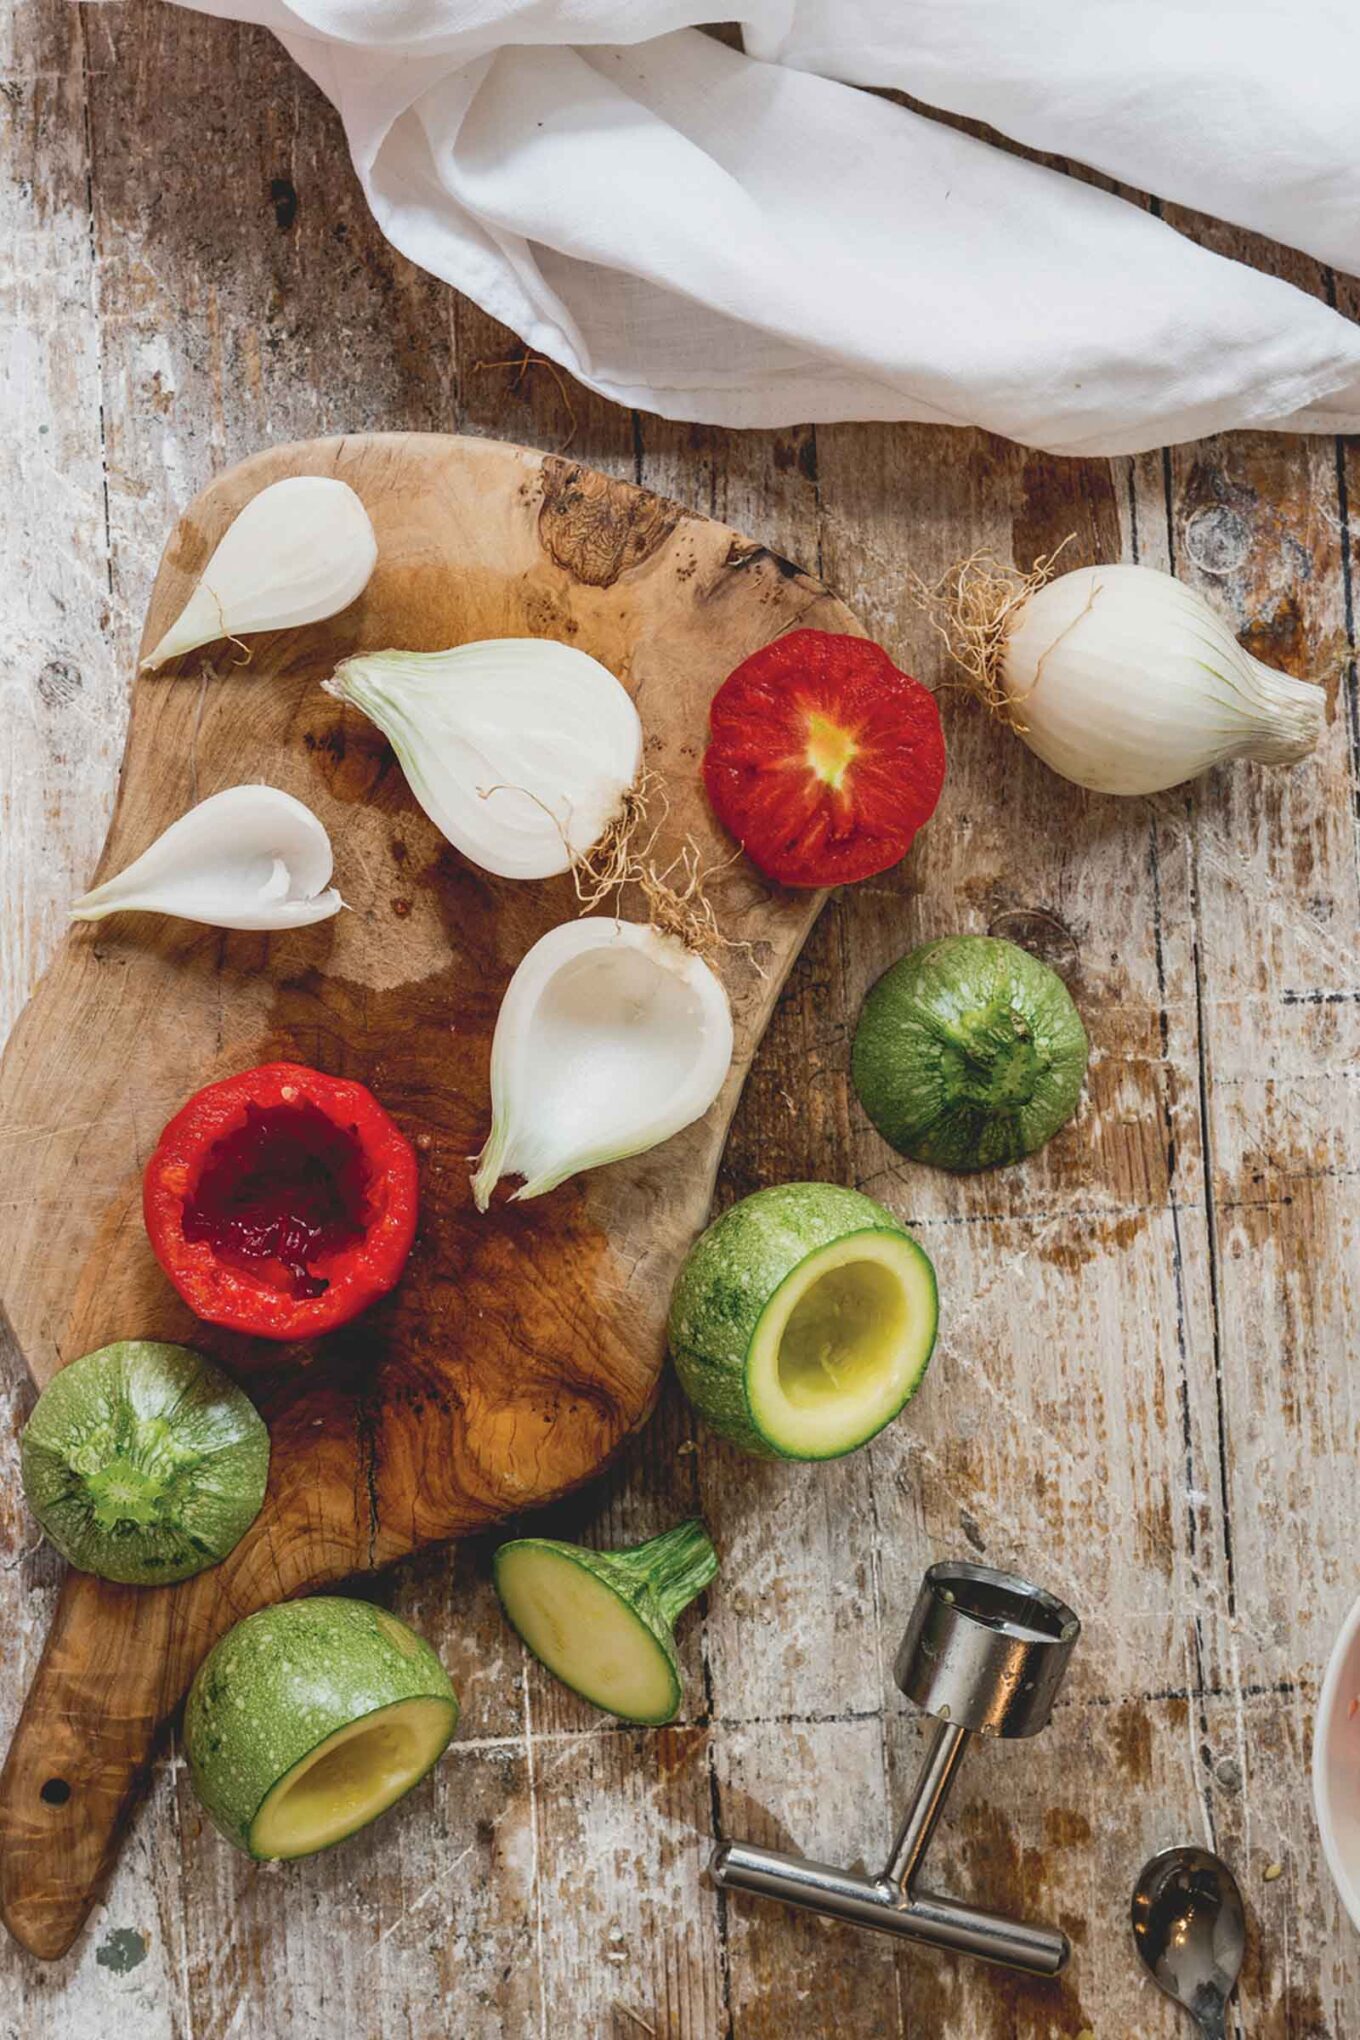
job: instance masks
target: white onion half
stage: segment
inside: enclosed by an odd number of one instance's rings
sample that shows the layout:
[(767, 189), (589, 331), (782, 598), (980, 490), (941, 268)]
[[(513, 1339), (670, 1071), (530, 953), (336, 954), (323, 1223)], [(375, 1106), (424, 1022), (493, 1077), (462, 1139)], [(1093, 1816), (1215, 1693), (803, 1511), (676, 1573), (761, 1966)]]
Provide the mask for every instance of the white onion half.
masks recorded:
[(475, 1202), (484, 1211), (501, 1176), (522, 1176), (518, 1199), (540, 1196), (573, 1174), (653, 1148), (704, 1114), (722, 1089), (734, 1048), (727, 994), (711, 969), (675, 938), (645, 925), (589, 916), (554, 928), (529, 950), (511, 980), (498, 1015), (491, 1062), (492, 1128), (472, 1179)]
[(643, 739), (640, 720), (630, 695), (613, 674), (590, 655), (554, 640), (517, 638), (475, 642), (432, 653), (389, 650), (346, 660), (326, 684), (326, 690), (365, 713), (385, 733), (422, 808), (449, 842), (480, 869), (505, 878), (538, 879), (562, 873), (593, 848), (620, 814), (640, 771)]

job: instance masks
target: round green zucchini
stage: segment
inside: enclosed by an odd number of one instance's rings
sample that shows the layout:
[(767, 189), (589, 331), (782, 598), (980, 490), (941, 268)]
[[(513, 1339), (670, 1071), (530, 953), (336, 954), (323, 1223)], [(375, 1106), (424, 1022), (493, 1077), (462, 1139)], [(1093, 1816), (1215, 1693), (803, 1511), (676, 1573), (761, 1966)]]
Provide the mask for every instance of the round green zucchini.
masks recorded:
[(204, 1808), (229, 1840), (258, 1859), (296, 1858), (333, 1846), (367, 1825), (413, 1788), (439, 1758), (457, 1726), (458, 1702), (447, 1673), (430, 1646), (398, 1618), (363, 1601), (319, 1597), (266, 1608), (242, 1620), (220, 1640), (198, 1669), (185, 1708), (184, 1739), (193, 1785)]
[(269, 1432), (247, 1395), (215, 1365), (185, 1347), (147, 1341), (124, 1341), (89, 1353), (63, 1367), (42, 1392), (21, 1438), (21, 1478), (30, 1507), (49, 1539), (75, 1567), (121, 1584), (163, 1584), (185, 1579), (226, 1557), (253, 1522), (264, 1499), (269, 1463)]
[(869, 990), (855, 1035), (851, 1066), (854, 1087), (874, 1126), (897, 1151), (918, 1161), (962, 1173), (1013, 1163), (1045, 1144), (1076, 1110), (1088, 1064), (1088, 1041), (1080, 1016), (1062, 980), (1037, 958), (1006, 940), (984, 936), (954, 936), (923, 945), (902, 958)]
[(815, 1461), (841, 1456), (865, 1443), (897, 1415), (921, 1384), (939, 1325), (934, 1269), (925, 1252), (888, 1210), (859, 1192), (824, 1183), (792, 1183), (755, 1192), (717, 1219), (692, 1247), (673, 1290), (669, 1319), (669, 1345), (683, 1389), (712, 1426), (751, 1454)]

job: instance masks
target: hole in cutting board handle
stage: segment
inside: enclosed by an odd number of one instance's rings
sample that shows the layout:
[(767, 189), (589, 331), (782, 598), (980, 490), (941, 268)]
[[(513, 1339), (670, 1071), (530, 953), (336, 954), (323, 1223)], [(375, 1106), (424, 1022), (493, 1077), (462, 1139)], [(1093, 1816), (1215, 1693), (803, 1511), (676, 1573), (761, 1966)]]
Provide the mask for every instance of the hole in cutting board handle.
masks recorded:
[(49, 1805), (56, 1807), (64, 1806), (71, 1797), (72, 1787), (65, 1779), (58, 1777), (51, 1777), (40, 1788), (40, 1798)]

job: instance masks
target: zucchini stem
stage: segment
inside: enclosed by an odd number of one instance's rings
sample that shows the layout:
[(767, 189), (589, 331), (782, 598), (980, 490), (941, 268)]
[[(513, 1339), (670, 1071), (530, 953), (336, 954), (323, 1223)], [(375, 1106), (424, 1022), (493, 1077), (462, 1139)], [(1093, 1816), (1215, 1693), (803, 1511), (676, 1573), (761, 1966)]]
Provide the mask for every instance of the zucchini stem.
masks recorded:
[(651, 1587), (668, 1622), (673, 1625), (687, 1606), (702, 1592), (719, 1571), (716, 1552), (702, 1521), (696, 1517), (633, 1548), (608, 1554), (610, 1562)]

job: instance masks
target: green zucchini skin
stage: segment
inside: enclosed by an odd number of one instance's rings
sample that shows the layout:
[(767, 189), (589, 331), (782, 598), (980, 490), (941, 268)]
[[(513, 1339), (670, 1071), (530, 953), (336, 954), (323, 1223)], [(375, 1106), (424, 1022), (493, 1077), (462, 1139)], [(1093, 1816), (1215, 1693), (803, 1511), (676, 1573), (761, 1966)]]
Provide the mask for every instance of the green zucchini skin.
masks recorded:
[(245, 1618), (224, 1635), (200, 1665), (186, 1703), (183, 1736), (192, 1782), (202, 1805), (228, 1840), (252, 1855), (251, 1829), (260, 1807), (277, 1782), (336, 1731), (398, 1701), (438, 1698), (450, 1702), (450, 1738), (458, 1720), (458, 1701), (445, 1668), (429, 1645), (396, 1617), (365, 1602), (334, 1596), (274, 1605)]
[(107, 1579), (133, 1585), (166, 1584), (187, 1578), (226, 1557), (251, 1525), (264, 1499), (269, 1463), (269, 1431), (243, 1390), (211, 1362), (185, 1347), (149, 1341), (123, 1341), (89, 1353), (63, 1367), (40, 1395), (21, 1440), (21, 1477), (28, 1502), (48, 1538), (75, 1567)]
[[(927, 1257), (891, 1212), (859, 1191), (830, 1184), (813, 1182), (778, 1185), (751, 1194), (713, 1222), (690, 1250), (673, 1289), (668, 1322), (669, 1347), (682, 1387), (709, 1424), (744, 1451), (765, 1458), (800, 1460), (810, 1455), (784, 1450), (755, 1423), (747, 1390), (747, 1361), (762, 1315), (779, 1287), (810, 1254), (860, 1234), (886, 1233), (911, 1244), (925, 1266), (934, 1295), (934, 1275)], [(865, 1443), (873, 1430), (855, 1442)]]
[[(493, 1577), (507, 1618), (520, 1634), (502, 1581), (507, 1562), (516, 1554), (544, 1552), (574, 1564), (610, 1589), (626, 1606), (656, 1644), (669, 1669), (673, 1688), (671, 1704), (663, 1711), (651, 1716), (618, 1716), (653, 1727), (674, 1719), (682, 1699), (680, 1666), (673, 1626), (686, 1607), (706, 1588), (718, 1571), (718, 1558), (702, 1521), (692, 1519), (637, 1546), (611, 1551), (599, 1551), (564, 1541), (533, 1537), (508, 1541), (498, 1549), (493, 1560)], [(593, 1705), (603, 1705), (598, 1696), (587, 1692), (525, 1643), (553, 1677)]]
[(868, 992), (852, 1049), (851, 1072), (856, 1093), (878, 1132), (899, 1152), (917, 1161), (958, 1173), (1013, 1164), (1041, 1147), (1072, 1117), (1080, 1098), (1090, 1048), (1080, 1016), (1062, 979), (1030, 953), (1000, 938), (955, 935), (921, 946), (892, 966)]

